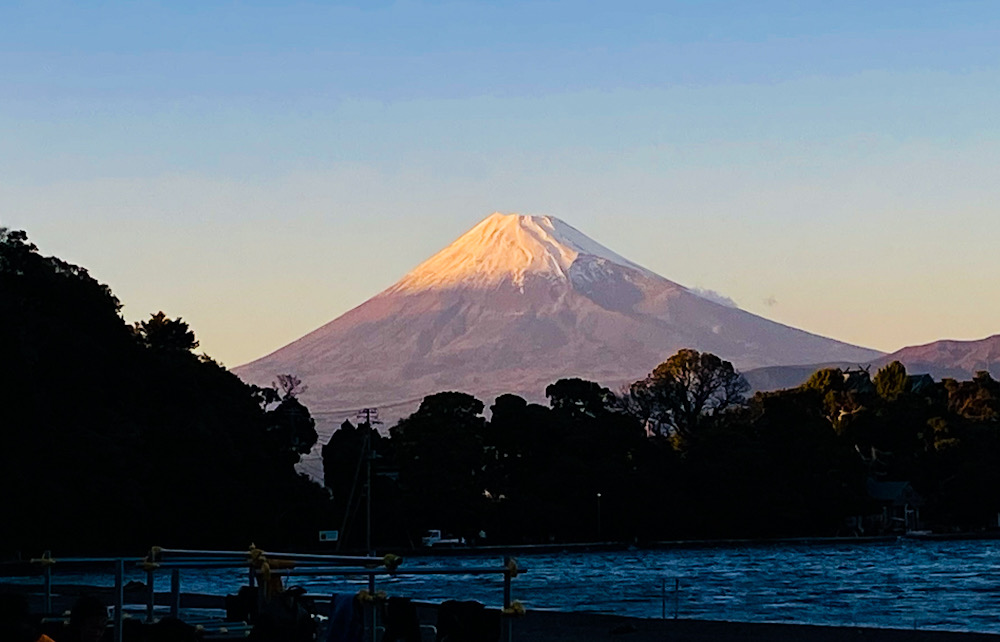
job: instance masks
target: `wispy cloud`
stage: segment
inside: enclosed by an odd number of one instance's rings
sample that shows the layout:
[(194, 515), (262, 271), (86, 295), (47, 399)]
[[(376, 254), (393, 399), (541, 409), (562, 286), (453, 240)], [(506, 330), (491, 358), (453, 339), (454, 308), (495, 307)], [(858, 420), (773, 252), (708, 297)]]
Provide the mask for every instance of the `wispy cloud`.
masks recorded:
[(713, 302), (732, 308), (738, 309), (739, 305), (731, 298), (714, 290), (698, 287), (694, 287), (690, 289), (696, 295)]

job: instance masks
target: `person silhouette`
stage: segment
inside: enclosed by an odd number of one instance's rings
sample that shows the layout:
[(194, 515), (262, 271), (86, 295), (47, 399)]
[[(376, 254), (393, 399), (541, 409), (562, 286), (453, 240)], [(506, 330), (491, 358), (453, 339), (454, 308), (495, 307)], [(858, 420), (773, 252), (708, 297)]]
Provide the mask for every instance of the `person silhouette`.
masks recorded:
[(108, 618), (107, 607), (97, 598), (85, 595), (77, 600), (71, 610), (68, 631), (68, 642), (101, 642), (107, 631)]

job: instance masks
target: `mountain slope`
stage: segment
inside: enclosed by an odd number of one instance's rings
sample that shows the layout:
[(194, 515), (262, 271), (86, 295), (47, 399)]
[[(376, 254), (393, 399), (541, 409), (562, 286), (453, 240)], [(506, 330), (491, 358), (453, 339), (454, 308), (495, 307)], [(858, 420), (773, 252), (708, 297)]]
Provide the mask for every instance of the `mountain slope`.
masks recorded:
[(374, 298), (275, 352), (234, 370), (247, 381), (268, 385), (278, 373), (295, 373), (310, 387), (303, 399), (319, 417), (335, 423), (364, 406), (379, 406), (393, 420), (415, 408), (422, 396), (446, 389), (473, 393), (489, 405), (497, 394), (510, 392), (541, 401), (545, 386), (562, 377), (576, 376), (615, 386), (638, 379), (677, 350), (688, 347), (716, 353), (741, 368), (836, 361), (870, 361), (881, 353), (810, 334), (712, 301), (631, 262), (556, 218), (493, 214)]

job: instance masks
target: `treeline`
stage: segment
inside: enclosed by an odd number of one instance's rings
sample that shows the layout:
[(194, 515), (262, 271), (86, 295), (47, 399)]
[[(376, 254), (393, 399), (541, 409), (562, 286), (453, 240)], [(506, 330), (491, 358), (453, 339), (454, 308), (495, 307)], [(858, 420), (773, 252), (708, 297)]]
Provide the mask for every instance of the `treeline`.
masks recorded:
[(131, 326), (121, 319), (119, 300), (83, 268), (40, 254), (24, 233), (0, 228), (0, 491), (4, 498), (0, 532), (0, 557), (56, 552), (143, 552), (148, 546), (246, 548), (252, 541), (270, 549), (317, 547), (317, 530), (342, 530), (344, 548), (364, 548), (367, 459), (372, 461), (372, 543), (380, 548), (416, 545), (425, 529), (439, 529), (483, 543), (508, 543), (851, 534), (847, 519), (881, 510), (868, 491), (870, 481), (907, 481), (923, 497), (922, 518), (934, 529), (974, 529), (996, 524), (1000, 499), (1000, 385), (985, 372), (966, 382), (909, 376), (898, 362), (876, 372), (822, 370), (800, 388), (746, 397), (747, 384), (727, 361), (685, 349), (625, 390), (614, 392), (587, 380), (563, 379), (546, 388), (547, 406), (505, 394), (495, 400), (487, 422), (483, 402), (457, 391), (432, 395), (384, 436), (367, 426), (343, 425), (323, 448), (326, 488), (295, 472), (295, 464), (317, 441), (313, 420), (295, 395), (303, 389), (296, 377), (282, 376), (271, 389), (249, 386), (203, 353), (186, 322), (159, 313)]
[[(644, 379), (617, 393), (592, 382), (565, 378), (546, 388), (547, 407), (510, 394), (497, 398), (486, 421), (482, 402), (464, 393), (444, 392), (425, 398), (418, 411), (391, 428), (387, 438), (367, 426), (344, 425), (323, 448), (326, 483), (334, 494), (337, 514), (360, 516), (359, 464), (368, 442), (374, 451), (373, 536), (377, 545), (417, 545), (424, 529), (440, 529), (483, 544), (842, 535), (879, 534), (861, 518), (892, 509), (869, 492), (872, 482), (908, 481), (917, 492), (922, 526), (940, 531), (995, 528), (1000, 507), (1000, 385), (985, 372), (966, 382), (908, 375), (897, 361), (871, 375), (865, 370), (820, 369), (802, 387), (746, 397), (747, 384), (727, 361), (691, 350), (681, 350)], [(363, 537), (363, 520), (348, 519), (345, 545), (358, 547)]]
[(280, 390), (250, 387), (209, 357), (193, 353), (199, 344), (185, 322), (160, 313), (132, 326), (123, 322), (118, 299), (83, 268), (40, 254), (24, 233), (0, 228), (0, 492), (4, 496), (0, 529), (0, 558), (20, 553), (36, 556), (48, 548), (59, 556), (74, 552), (142, 552), (150, 546), (247, 548), (254, 540), (272, 547), (314, 541), (318, 524), (328, 522), (329, 494), (322, 487), (298, 475), (293, 467), (317, 439), (309, 411), (295, 399), (295, 380), (285, 379)]

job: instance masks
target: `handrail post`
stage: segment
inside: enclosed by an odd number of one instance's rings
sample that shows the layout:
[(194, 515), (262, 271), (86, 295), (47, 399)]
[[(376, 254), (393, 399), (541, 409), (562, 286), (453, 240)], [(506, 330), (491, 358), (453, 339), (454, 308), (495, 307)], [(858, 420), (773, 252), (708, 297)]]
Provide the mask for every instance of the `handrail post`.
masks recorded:
[(510, 571), (504, 571), (504, 585), (503, 608), (511, 608), (511, 603), (512, 585)]
[(170, 611), (171, 618), (179, 618), (180, 600), (180, 575), (178, 569), (173, 569), (171, 573), (171, 588)]
[(155, 575), (154, 570), (151, 568), (147, 570), (147, 602), (146, 623), (152, 623), (154, 619), (155, 597)]
[(44, 610), (46, 615), (52, 614), (52, 573), (50, 565), (46, 564), (44, 567)]
[[(510, 570), (510, 565), (513, 558), (504, 557), (504, 579), (503, 610), (506, 611), (511, 608), (512, 600), (512, 574)], [(511, 617), (505, 617), (502, 620), (506, 629), (506, 638), (507, 642), (511, 642), (513, 638), (513, 623)]]
[(115, 563), (115, 592), (114, 597), (115, 603), (114, 626), (114, 642), (123, 642), (123, 623), (124, 615), (123, 611), (124, 603), (124, 559), (118, 559)]
[(371, 614), (370, 623), (371, 631), (370, 636), (371, 642), (377, 642), (376, 619), (377, 606), (375, 600), (376, 596), (375, 585), (375, 572), (370, 572), (368, 576), (368, 590), (371, 597), (370, 608)]

